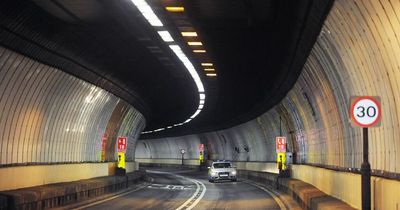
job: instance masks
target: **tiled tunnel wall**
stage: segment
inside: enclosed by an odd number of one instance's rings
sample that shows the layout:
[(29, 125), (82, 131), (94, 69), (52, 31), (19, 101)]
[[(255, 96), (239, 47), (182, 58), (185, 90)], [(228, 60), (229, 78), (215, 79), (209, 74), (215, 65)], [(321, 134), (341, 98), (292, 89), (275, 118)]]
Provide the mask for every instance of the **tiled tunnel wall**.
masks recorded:
[(103, 134), (108, 133), (106, 152), (108, 161), (116, 161), (116, 140), (118, 136), (128, 136), (127, 160), (133, 160), (135, 145), (139, 134), (143, 129), (145, 125), (144, 117), (132, 106), (108, 92), (104, 90), (52, 67), (42, 64), (24, 56), (4, 48), (0, 46), (0, 166), (24, 164), (94, 162), (100, 162)]
[[(344, 169), (359, 168), (362, 161), (362, 143), (361, 128), (355, 128), (350, 125), (348, 111), (351, 96), (369, 95), (374, 96), (380, 96), (383, 110), (381, 127), (369, 129), (370, 157), (371, 166), (375, 173), (400, 174), (400, 143), (399, 122), (400, 108), (397, 108), (397, 103), (400, 99), (400, 2), (385, 0), (337, 0), (334, 5), (326, 21), (318, 39), (305, 65), (302, 73), (296, 84), (283, 101), (268, 112), (251, 121), (229, 129), (216, 132), (173, 138), (146, 140), (140, 140), (136, 152), (136, 158), (148, 158), (152, 157), (177, 158), (179, 145), (170, 142), (190, 141), (186, 145), (196, 150), (199, 142), (206, 144), (211, 159), (227, 159), (241, 161), (275, 161), (275, 137), (279, 135), (280, 117), (282, 121), (282, 134), (288, 137), (288, 145), (289, 151), (295, 152), (297, 163), (315, 164), (330, 167), (338, 167)], [(197, 152), (192, 151), (190, 158), (197, 159)], [(146, 143), (148, 148), (141, 147)]]

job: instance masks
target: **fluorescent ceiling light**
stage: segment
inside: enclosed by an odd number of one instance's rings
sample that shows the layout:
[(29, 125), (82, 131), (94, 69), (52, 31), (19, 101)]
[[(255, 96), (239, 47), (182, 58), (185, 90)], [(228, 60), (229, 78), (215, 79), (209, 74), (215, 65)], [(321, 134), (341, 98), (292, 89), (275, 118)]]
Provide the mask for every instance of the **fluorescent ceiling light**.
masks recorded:
[(193, 46), (202, 46), (202, 42), (188, 42), (187, 41), (188, 45)]
[(214, 77), (218, 75), (215, 73), (207, 73), (206, 76)]
[(163, 26), (162, 22), (159, 19), (155, 14), (151, 8), (146, 2), (145, 0), (131, 0), (148, 22), (153, 26)]
[(200, 95), (199, 93), (200, 99), (201, 100), (205, 100), (205, 95), (206, 94), (202, 93)]
[(191, 119), (195, 118), (201, 111), (199, 108), (190, 118)]
[(173, 127), (174, 126), (168, 126), (167, 129), (169, 129)]
[(197, 33), (195, 32), (181, 32), (181, 35), (185, 37), (197, 37)]
[(204, 105), (205, 100), (200, 100), (199, 103), (200, 105)]
[(199, 104), (198, 110), (199, 108), (200, 110), (203, 109), (204, 105), (205, 104)]
[(211, 63), (201, 63), (202, 66), (213, 66), (213, 64)]
[(173, 42), (174, 40), (168, 31), (158, 31), (158, 33), (161, 37), (163, 40), (163, 41), (168, 42)]
[(183, 123), (187, 123), (191, 121), (193, 119), (190, 118), (188, 119)]
[(194, 53), (206, 53), (206, 50), (193, 50)]
[(207, 71), (215, 71), (215, 69), (213, 68), (207, 68), (203, 70)]
[(166, 10), (170, 12), (184, 12), (184, 7), (165, 7)]
[(204, 92), (204, 87), (198, 74), (193, 65), (186, 56), (178, 45), (168, 45), (181, 61), (189, 72), (194, 80), (198, 89), (198, 92)]

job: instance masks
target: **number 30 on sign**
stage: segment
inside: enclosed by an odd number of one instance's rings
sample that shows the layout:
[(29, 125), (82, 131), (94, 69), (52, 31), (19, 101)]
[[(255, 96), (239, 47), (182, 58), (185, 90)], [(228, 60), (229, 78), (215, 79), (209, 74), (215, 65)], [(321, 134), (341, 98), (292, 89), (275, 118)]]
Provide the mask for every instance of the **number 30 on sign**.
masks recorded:
[(352, 97), (351, 102), (350, 110), (350, 114), (353, 124), (359, 127), (375, 127), (380, 125), (380, 122), (382, 113), (380, 99), (379, 97), (365, 96), (361, 96), (357, 97)]

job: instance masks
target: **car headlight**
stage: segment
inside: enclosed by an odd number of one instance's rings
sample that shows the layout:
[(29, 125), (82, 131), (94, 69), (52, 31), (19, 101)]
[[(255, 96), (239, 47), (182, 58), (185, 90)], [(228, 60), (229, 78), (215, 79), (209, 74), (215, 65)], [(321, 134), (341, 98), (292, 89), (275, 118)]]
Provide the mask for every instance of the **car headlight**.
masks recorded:
[(211, 172), (212, 177), (213, 176), (217, 176), (217, 172)]
[(237, 172), (238, 171), (233, 171), (230, 173), (234, 176), (236, 176)]

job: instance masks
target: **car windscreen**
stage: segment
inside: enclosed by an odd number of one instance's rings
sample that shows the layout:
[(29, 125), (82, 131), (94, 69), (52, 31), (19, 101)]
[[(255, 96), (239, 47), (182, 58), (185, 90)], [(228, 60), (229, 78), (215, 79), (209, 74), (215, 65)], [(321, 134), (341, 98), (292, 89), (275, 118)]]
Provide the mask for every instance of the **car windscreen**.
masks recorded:
[(214, 168), (231, 168), (231, 164), (229, 163), (215, 163), (213, 164)]

